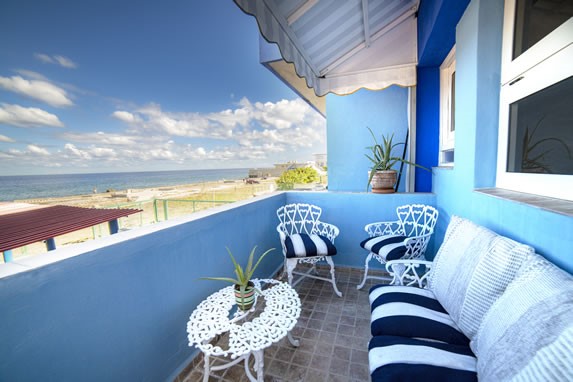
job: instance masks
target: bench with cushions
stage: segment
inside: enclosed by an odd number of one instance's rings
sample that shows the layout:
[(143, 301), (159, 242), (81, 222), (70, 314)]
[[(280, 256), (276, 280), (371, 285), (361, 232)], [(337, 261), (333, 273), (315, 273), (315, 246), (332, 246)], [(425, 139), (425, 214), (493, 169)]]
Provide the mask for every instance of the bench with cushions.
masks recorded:
[(501, 236), (468, 220), (454, 216), (449, 225), (443, 242), (433, 262), (414, 260), (398, 260), (387, 263), (387, 270), (400, 269), (394, 276), (393, 285), (377, 285), (370, 290), (372, 340), (369, 345), (370, 372), (373, 381), (421, 380), (458, 381), (506, 381), (511, 380), (534, 381), (573, 381), (573, 277), (534, 252), (533, 248)]

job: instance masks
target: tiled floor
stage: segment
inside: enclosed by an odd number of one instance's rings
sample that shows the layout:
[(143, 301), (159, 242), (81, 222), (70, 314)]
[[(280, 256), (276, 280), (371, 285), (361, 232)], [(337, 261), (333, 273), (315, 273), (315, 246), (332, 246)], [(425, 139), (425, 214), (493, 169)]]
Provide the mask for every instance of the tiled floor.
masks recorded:
[[(362, 271), (358, 269), (336, 267), (337, 286), (343, 294), (342, 298), (336, 296), (330, 283), (307, 278), (294, 287), (298, 291), (302, 304), (301, 316), (292, 332), (295, 338), (300, 339), (300, 346), (296, 348), (292, 347), (286, 338), (266, 349), (264, 353), (264, 381), (304, 381), (308, 382), (321, 381), (369, 381), (367, 345), (370, 338), (368, 292), (371, 286), (381, 282), (369, 279), (362, 290), (357, 290), (356, 286), (361, 280)], [(210, 381), (240, 382), (248, 381), (242, 363), (226, 370), (211, 373)], [(186, 382), (203, 381), (203, 360), (200, 354), (179, 376), (174, 382)], [(320, 267), (318, 272), (323, 276), (328, 276), (328, 269)]]

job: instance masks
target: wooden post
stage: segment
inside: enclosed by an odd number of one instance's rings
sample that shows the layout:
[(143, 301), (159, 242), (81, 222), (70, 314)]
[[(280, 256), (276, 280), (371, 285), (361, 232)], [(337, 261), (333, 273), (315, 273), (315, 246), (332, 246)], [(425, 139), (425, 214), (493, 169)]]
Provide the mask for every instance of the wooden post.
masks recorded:
[(3, 252), (3, 256), (5, 264), (6, 263), (11, 262), (13, 261), (12, 250), (7, 250)]
[(56, 246), (54, 238), (50, 238), (45, 241), (46, 245), (48, 251), (51, 251), (56, 249)]
[(110, 234), (115, 234), (119, 232), (119, 224), (118, 219), (115, 219), (108, 222)]

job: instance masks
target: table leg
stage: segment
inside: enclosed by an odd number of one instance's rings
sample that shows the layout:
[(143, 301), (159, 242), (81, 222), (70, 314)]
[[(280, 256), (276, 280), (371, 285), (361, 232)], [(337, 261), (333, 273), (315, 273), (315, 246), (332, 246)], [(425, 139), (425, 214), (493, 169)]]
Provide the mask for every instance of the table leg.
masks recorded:
[(255, 360), (254, 367), (257, 377), (257, 382), (263, 382), (264, 380), (264, 352), (263, 350), (259, 350), (254, 352), (253, 353)]
[(204, 371), (203, 382), (208, 382), (208, 380), (210, 375), (209, 356), (207, 353), (204, 353)]
[(289, 331), (287, 335), (287, 337), (292, 346), (297, 347), (299, 347), (300, 343), (299, 340), (293, 338), (292, 333)]

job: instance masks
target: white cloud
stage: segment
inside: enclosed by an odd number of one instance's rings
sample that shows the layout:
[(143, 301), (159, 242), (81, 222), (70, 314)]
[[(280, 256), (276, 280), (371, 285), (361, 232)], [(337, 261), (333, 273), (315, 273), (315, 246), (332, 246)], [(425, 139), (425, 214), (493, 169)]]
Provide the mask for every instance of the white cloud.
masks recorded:
[(0, 142), (9, 142), (7, 143), (16, 142), (11, 138), (0, 134)]
[(134, 115), (132, 113), (125, 111), (116, 111), (111, 115), (115, 118), (128, 123), (132, 123), (136, 120)]
[(71, 106), (73, 103), (65, 90), (46, 81), (42, 80), (28, 80), (19, 76), (5, 77), (0, 77), (0, 86), (6, 90), (27, 96), (46, 103), (52, 106), (59, 107)]
[(325, 151), (326, 125), (323, 117), (301, 100), (284, 100), (277, 102), (251, 102), (244, 97), (235, 107), (212, 113), (192, 113), (163, 110), (159, 104), (150, 104), (143, 107), (129, 107), (113, 112), (111, 116), (125, 124), (125, 131), (98, 131), (92, 132), (64, 131), (58, 136), (64, 142), (60, 148), (51, 152), (49, 161), (37, 161), (38, 152), (33, 153), (30, 148), (24, 151), (10, 150), (0, 151), (0, 157), (12, 158), (13, 163), (27, 163), (33, 165), (61, 164), (67, 168), (79, 168), (137, 170), (150, 169), (157, 165), (164, 166), (182, 166), (190, 168), (254, 167), (289, 160), (310, 160), (313, 153)]
[(46, 156), (50, 155), (49, 151), (39, 146), (31, 144), (30, 143), (27, 147), (28, 151), (33, 154), (36, 154), (42, 156)]
[(0, 106), (0, 122), (9, 125), (21, 127), (30, 127), (45, 126), (62, 127), (64, 126), (57, 116), (38, 108), (27, 108), (17, 105), (1, 103)]
[(246, 146), (248, 139), (269, 139), (275, 142), (289, 138), (289, 143), (302, 146), (308, 146), (317, 141), (324, 141), (325, 119), (321, 116), (301, 99), (291, 100), (282, 100), (276, 103), (269, 102), (263, 103), (257, 102), (253, 104), (248, 99), (242, 98), (236, 109), (228, 109), (213, 113), (206, 114), (173, 112), (163, 111), (160, 105), (153, 104), (131, 111), (119, 110), (114, 112), (112, 116), (129, 124), (133, 133), (151, 130), (172, 136), (226, 140), (231, 139), (240, 142)]
[(56, 64), (66, 68), (76, 68), (77, 64), (70, 59), (64, 56), (58, 55), (52, 55), (52, 56), (45, 54), (40, 53), (36, 53), (34, 56), (39, 60), (45, 63)]

